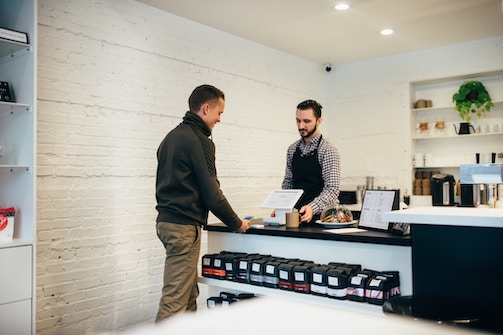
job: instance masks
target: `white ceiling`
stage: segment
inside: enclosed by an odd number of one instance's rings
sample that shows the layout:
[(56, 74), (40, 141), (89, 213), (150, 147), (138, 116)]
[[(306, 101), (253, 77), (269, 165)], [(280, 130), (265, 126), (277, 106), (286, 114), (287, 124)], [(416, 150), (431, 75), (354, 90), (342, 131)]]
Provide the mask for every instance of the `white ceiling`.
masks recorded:
[[(205, 25), (315, 62), (337, 64), (357, 61), (455, 44), (503, 35), (503, 0), (349, 0), (352, 8), (343, 12), (334, 11), (333, 6), (340, 0), (138, 0), (138, 1)], [(396, 34), (386, 37), (378, 33), (383, 28), (392, 28)]]

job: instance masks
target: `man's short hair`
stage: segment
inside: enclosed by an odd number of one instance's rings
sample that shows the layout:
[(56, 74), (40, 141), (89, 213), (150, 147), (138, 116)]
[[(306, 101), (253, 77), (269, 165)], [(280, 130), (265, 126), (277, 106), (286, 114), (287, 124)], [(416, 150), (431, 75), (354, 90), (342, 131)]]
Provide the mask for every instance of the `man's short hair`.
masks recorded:
[(189, 97), (188, 102), (189, 106), (189, 110), (194, 113), (198, 111), (203, 104), (210, 102), (215, 101), (221, 98), (225, 101), (225, 96), (223, 92), (219, 89), (211, 85), (202, 85), (197, 87), (196, 87)]
[(298, 110), (302, 110), (313, 109), (314, 115), (316, 119), (320, 118), (322, 114), (322, 107), (319, 103), (314, 100), (306, 100), (298, 104), (297, 108)]

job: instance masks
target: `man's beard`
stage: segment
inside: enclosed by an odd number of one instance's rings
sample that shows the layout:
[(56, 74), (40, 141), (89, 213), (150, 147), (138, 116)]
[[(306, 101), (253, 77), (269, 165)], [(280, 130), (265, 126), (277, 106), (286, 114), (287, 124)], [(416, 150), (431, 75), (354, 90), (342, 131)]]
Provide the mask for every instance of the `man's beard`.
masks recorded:
[(313, 129), (310, 131), (308, 131), (306, 135), (302, 135), (302, 133), (300, 133), (300, 134), (303, 139), (308, 138), (315, 133), (317, 129), (317, 125), (315, 125)]

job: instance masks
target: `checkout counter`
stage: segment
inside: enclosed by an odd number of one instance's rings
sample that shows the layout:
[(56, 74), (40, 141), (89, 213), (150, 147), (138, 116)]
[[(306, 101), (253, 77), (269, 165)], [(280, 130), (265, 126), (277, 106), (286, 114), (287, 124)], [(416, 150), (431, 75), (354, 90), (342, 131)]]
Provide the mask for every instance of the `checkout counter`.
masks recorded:
[(503, 291), (499, 287), (503, 273), (503, 209), (501, 205), (502, 194), (497, 191), (503, 183), (503, 164), (470, 164), (460, 166), (460, 181), (462, 185), (469, 185), (475, 190), (491, 190), (473, 203), (474, 207), (461, 207), (445, 206), (418, 208), (384, 213), (382, 219), (411, 225), (412, 242), (413, 295), (390, 298), (383, 307), (386, 312), (417, 318), (433, 320), (456, 325), (463, 324), (470, 327), (503, 334)]
[[(293, 228), (266, 226), (262, 228), (253, 228), (244, 234), (232, 234), (223, 224), (209, 225), (205, 228), (208, 232), (208, 253), (217, 253), (224, 251), (269, 254), (277, 256), (306, 259), (321, 263), (337, 262), (358, 263), (367, 268), (400, 271), (401, 296), (389, 299), (383, 307), (346, 301), (340, 301), (227, 281), (201, 277), (199, 282), (223, 289), (246, 291), (260, 295), (284, 298), (317, 303), (344, 310), (381, 316), (395, 314), (417, 319), (457, 325), (462, 324), (476, 330), (503, 333), (503, 290), (499, 287), (503, 273), (503, 208), (475, 208), (448, 206), (432, 206), (385, 212), (382, 217), (384, 221), (410, 225), (412, 235), (400, 236), (384, 232), (369, 231), (339, 234), (321, 226), (312, 226)], [(503, 166), (467, 166), (470, 176), (483, 179), (469, 179), (474, 183), (487, 181), (501, 183)], [(486, 169), (499, 171), (495, 180), (492, 172), (483, 177)]]
[(411, 223), (412, 248), (413, 295), (390, 299), (384, 307), (390, 312), (416, 318), (431, 319), (444, 323), (464, 324), (474, 328), (503, 333), (503, 291), (499, 287), (503, 273), (503, 209), (496, 208), (425, 207), (384, 213), (382, 218), (395, 222)]

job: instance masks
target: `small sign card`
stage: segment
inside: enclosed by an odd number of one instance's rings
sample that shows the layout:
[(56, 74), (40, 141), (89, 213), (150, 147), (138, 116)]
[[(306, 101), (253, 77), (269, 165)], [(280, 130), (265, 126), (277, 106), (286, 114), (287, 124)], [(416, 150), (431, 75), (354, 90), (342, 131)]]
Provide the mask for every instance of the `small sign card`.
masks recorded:
[(11, 102), (15, 102), (11, 93), (12, 93), (9, 87), (9, 86), (8, 82), (6, 82), (0, 81), (0, 101)]
[(0, 27), (0, 38), (12, 41), (24, 43), (28, 44), (28, 35), (25, 33), (12, 30)]
[(389, 227), (389, 222), (383, 220), (382, 215), (384, 212), (391, 211), (393, 207), (394, 199), (396, 195), (396, 191), (392, 190), (365, 190), (364, 199), (359, 220), (359, 228), (371, 228), (373, 229), (387, 231)]
[(14, 223), (15, 209), (12, 207), (8, 208), (0, 208), (0, 241), (10, 241), (13, 239), (14, 227)]

